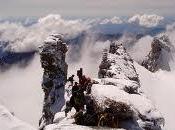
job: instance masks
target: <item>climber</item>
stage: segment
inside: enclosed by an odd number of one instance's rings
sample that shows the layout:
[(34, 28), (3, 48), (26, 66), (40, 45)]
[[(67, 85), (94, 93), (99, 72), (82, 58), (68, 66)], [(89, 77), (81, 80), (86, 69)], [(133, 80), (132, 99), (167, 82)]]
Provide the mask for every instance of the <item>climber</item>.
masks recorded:
[(88, 78), (90, 77), (86, 78), (86, 81), (84, 86), (85, 86), (86, 93), (89, 94), (91, 93), (92, 82), (90, 78)]
[(83, 91), (87, 91), (88, 89), (88, 93), (89, 93), (91, 86), (91, 79), (90, 78), (85, 76), (86, 75), (81, 75), (83, 76), (79, 77), (79, 81), (80, 87), (81, 87)]
[(80, 81), (80, 79), (83, 75), (83, 69), (81, 67), (78, 71), (77, 69), (77, 75), (79, 79)]
[(79, 85), (82, 90), (85, 91), (85, 86), (86, 78), (83, 74), (83, 69), (81, 67), (78, 71), (77, 69), (77, 75), (79, 79)]
[(80, 88), (77, 82), (76, 81), (72, 88), (72, 94), (73, 96), (77, 94), (78, 91), (80, 91)]
[(72, 88), (72, 98), (71, 96), (72, 100), (70, 98), (70, 101), (73, 105), (74, 103), (74, 108), (75, 108), (77, 112), (81, 109), (83, 108), (84, 110), (85, 100), (85, 99), (83, 91), (79, 84), (76, 82), (75, 83), (75, 84)]
[(85, 100), (84, 94), (81, 88), (80, 88), (78, 83), (76, 81), (74, 85), (72, 88), (72, 95), (69, 102), (66, 103), (65, 115), (67, 115), (68, 112), (71, 111), (72, 107), (74, 107), (77, 113), (78, 112), (83, 111), (84, 110)]
[(84, 125), (89, 126), (97, 126), (98, 118), (98, 116), (94, 106), (95, 106), (94, 101), (89, 95), (87, 95), (85, 96), (86, 102), (86, 112), (84, 114)]
[(66, 104), (65, 113), (65, 117), (67, 117), (67, 113), (72, 110), (72, 106), (73, 107), (70, 103), (70, 101), (67, 101)]
[(72, 87), (73, 85), (74, 79), (74, 75), (70, 76), (67, 80), (67, 82), (70, 82)]
[(85, 98), (83, 93), (79, 93), (79, 95), (72, 95), (70, 99), (70, 101), (66, 102), (65, 114), (67, 117), (67, 114), (70, 110), (71, 112), (72, 107), (74, 107), (76, 111), (76, 113), (78, 113), (84, 110), (85, 100)]

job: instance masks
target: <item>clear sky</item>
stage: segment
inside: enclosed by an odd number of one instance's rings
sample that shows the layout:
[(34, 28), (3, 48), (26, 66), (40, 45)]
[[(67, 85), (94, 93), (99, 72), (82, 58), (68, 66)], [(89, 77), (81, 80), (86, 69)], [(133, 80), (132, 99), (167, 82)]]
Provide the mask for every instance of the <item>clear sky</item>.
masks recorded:
[(52, 13), (57, 14), (61, 14), (62, 16), (71, 17), (96, 17), (96, 16), (100, 17), (121, 16), (130, 16), (134, 14), (139, 13), (155, 14), (167, 16), (175, 16), (175, 0), (0, 0), (0, 17), (5, 17), (12, 16), (16, 17), (25, 16), (43, 16)]

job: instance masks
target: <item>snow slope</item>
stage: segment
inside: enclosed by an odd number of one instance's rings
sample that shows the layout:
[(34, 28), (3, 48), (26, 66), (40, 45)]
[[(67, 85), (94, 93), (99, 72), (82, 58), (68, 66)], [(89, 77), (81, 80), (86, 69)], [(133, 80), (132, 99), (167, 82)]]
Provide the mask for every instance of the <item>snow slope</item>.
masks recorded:
[(174, 121), (175, 111), (175, 102), (173, 101), (174, 97), (175, 89), (174, 83), (175, 79), (175, 72), (173, 71), (169, 72), (160, 70), (158, 72), (154, 73), (152, 73), (147, 70), (143, 67), (135, 63), (136, 69), (139, 74), (140, 81), (143, 87), (143, 89), (146, 94), (154, 103), (162, 113), (162, 114), (165, 118), (165, 130), (174, 130), (175, 128)]
[(35, 129), (26, 123), (23, 122), (18, 119), (9, 112), (4, 106), (0, 105), (0, 130), (37, 130)]
[(32, 125), (37, 127), (38, 125), (38, 121), (41, 115), (42, 110), (43, 96), (41, 86), (42, 70), (40, 66), (39, 56), (35, 56), (35, 57), (29, 65), (25, 68), (20, 68), (20, 66), (15, 65), (10, 69), (4, 73), (0, 73), (0, 104), (2, 104), (7, 107), (10, 111), (15, 113), (16, 117)]
[[(98, 111), (105, 111), (107, 108), (113, 111), (111, 104), (119, 104), (116, 106), (114, 106), (118, 112), (117, 116), (121, 123), (118, 125), (122, 128), (129, 130), (149, 130), (147, 129), (154, 130), (161, 130), (161, 126), (164, 124), (164, 119), (161, 114), (158, 110), (148, 98), (144, 95), (140, 89), (140, 84), (137, 73), (133, 64), (133, 61), (126, 51), (122, 45), (116, 45), (116, 51), (111, 45), (109, 50), (114, 49), (113, 51), (108, 53), (104, 53), (104, 55), (102, 61), (99, 72), (101, 79), (95, 79), (97, 83), (93, 84), (91, 89), (92, 89), (90, 96), (95, 102), (96, 106), (93, 106), (99, 109)], [(55, 117), (54, 124), (46, 126), (45, 130), (64, 129), (88, 129), (92, 129), (84, 126), (78, 126), (72, 123), (75, 121), (70, 117), (75, 112), (71, 112), (69, 116), (65, 118), (64, 112), (58, 112)], [(119, 105), (122, 103), (125, 107), (125, 109)], [(106, 65), (109, 64), (110, 66)]]

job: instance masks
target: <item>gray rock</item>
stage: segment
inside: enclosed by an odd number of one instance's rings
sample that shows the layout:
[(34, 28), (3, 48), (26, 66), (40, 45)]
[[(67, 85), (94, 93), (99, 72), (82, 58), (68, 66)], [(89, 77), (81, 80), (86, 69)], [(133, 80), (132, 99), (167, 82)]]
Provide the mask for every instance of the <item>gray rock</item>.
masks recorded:
[[(112, 49), (110, 46), (109, 52), (103, 53), (102, 61), (99, 67), (99, 79), (97, 79), (98, 83), (92, 85), (91, 92), (91, 99), (93, 100), (95, 109), (94, 109), (99, 118), (102, 113), (102, 122), (101, 126), (116, 127), (123, 128), (127, 130), (161, 130), (161, 126), (164, 124), (164, 119), (159, 111), (155, 107), (152, 103), (143, 93), (140, 89), (141, 85), (140, 84), (139, 78), (134, 66), (133, 61), (122, 45), (117, 42), (116, 41), (114, 50), (114, 43), (112, 43)], [(105, 56), (105, 61), (104, 59)]]
[(44, 102), (42, 116), (39, 123), (40, 125), (40, 129), (42, 129), (47, 125), (53, 123), (54, 115), (61, 110), (65, 103), (64, 94), (65, 90), (64, 88), (66, 83), (67, 77), (67, 69), (68, 67), (66, 61), (65, 63), (65, 58), (67, 50), (67, 46), (64, 42), (63, 36), (59, 34), (52, 34), (45, 40), (44, 45), (39, 49), (41, 49), (40, 53), (41, 65), (44, 70), (43, 76), (42, 87), (42, 88), (44, 92)]
[(165, 53), (169, 53), (171, 51), (172, 47), (172, 46), (168, 37), (169, 36), (163, 35), (159, 37), (156, 37), (154, 38), (152, 43), (151, 44), (151, 49), (149, 53), (146, 58), (141, 64), (143, 66), (150, 71), (153, 72), (158, 71), (156, 70), (161, 69), (165, 70), (170, 71), (169, 61), (166, 59), (168, 59), (167, 55), (163, 60), (163, 55), (164, 57)]
[[(63, 117), (65, 113), (61, 112), (57, 113), (56, 119), (54, 120), (58, 122), (56, 124), (46, 126), (46, 130), (55, 129), (65, 129), (65, 125), (67, 129), (80, 129), (82, 128), (87, 130), (91, 128), (93, 129), (97, 126), (103, 129), (106, 127), (109, 127), (106, 129), (115, 128), (119, 128), (127, 130), (161, 130), (161, 126), (164, 124), (164, 119), (159, 111), (155, 107), (152, 103), (143, 93), (140, 89), (141, 85), (136, 71), (132, 59), (121, 44), (116, 43), (110, 44), (112, 45), (109, 50), (104, 50), (103, 52), (102, 61), (99, 67), (99, 78), (93, 80), (91, 90), (91, 94), (85, 95), (86, 103), (86, 110), (75, 113), (71, 111), (75, 120), (71, 119), (69, 114), (68, 117)], [(93, 127), (83, 127), (85, 126), (95, 126)]]

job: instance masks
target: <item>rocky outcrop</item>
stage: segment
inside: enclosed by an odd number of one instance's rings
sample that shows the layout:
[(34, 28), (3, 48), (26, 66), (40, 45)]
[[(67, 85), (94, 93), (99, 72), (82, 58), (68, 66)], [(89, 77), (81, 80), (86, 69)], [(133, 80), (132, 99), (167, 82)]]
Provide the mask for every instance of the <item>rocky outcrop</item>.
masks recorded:
[[(143, 93), (140, 89), (141, 87), (138, 75), (135, 69), (132, 58), (128, 54), (122, 45), (116, 42), (111, 44), (109, 51), (107, 49), (103, 51), (103, 56), (102, 61), (99, 67), (99, 78), (94, 79), (91, 89), (91, 93), (85, 96), (86, 100), (86, 107), (83, 112), (79, 112), (75, 114), (74, 112), (69, 113), (68, 117), (65, 117), (64, 113), (62, 112), (57, 113), (54, 120), (55, 124), (50, 125), (46, 127), (46, 130), (59, 129), (95, 129), (95, 127), (88, 128), (84, 126), (92, 126), (105, 127), (120, 128), (126, 130), (161, 130), (161, 126), (164, 124), (164, 119), (160, 113), (155, 107), (152, 103)], [(69, 94), (65, 93), (67, 98)], [(71, 118), (74, 113), (74, 118)]]
[[(108, 53), (105, 52), (103, 55), (103, 59), (99, 67), (99, 75), (98, 84), (94, 84), (92, 87), (91, 97), (95, 103), (94, 102), (95, 106), (100, 113), (107, 113), (106, 115), (109, 120), (104, 120), (103, 124), (107, 126), (111, 127), (108, 122), (114, 121), (120, 128), (138, 130), (160, 130), (161, 126), (164, 122), (164, 119), (152, 103), (140, 90), (140, 84), (138, 75), (133, 64), (133, 61), (121, 44), (116, 43), (112, 43)], [(115, 49), (114, 47), (115, 44)]]
[(150, 71), (153, 72), (157, 71), (159, 69), (167, 70), (170, 71), (170, 67), (168, 62), (166, 58), (164, 59), (166, 60), (162, 59), (163, 55), (165, 55), (163, 51), (170, 52), (171, 48), (172, 47), (169, 39), (168, 36), (164, 35), (163, 35), (159, 37), (156, 37), (154, 38), (152, 43), (151, 44), (151, 50), (144, 61), (143, 61), (141, 65), (143, 66)]
[(42, 87), (42, 88), (44, 92), (44, 102), (42, 116), (40, 120), (40, 129), (43, 129), (45, 125), (51, 124), (53, 122), (54, 116), (57, 112), (61, 111), (61, 109), (65, 103), (64, 94), (64, 88), (66, 83), (67, 77), (67, 63), (65, 62), (65, 58), (67, 50), (67, 46), (64, 42), (63, 36), (59, 34), (52, 34), (54, 35), (50, 35), (45, 41), (44, 44), (41, 48), (40, 56), (41, 60), (41, 65), (44, 70), (43, 76)]

